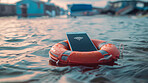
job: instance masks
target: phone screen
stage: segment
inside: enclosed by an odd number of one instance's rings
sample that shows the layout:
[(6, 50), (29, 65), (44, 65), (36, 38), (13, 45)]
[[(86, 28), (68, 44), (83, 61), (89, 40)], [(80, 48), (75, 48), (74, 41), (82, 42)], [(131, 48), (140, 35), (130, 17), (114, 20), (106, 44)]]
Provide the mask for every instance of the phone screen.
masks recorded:
[(96, 51), (97, 49), (92, 42), (88, 36), (85, 32), (68, 32), (66, 33), (69, 45), (71, 50), (74, 51)]

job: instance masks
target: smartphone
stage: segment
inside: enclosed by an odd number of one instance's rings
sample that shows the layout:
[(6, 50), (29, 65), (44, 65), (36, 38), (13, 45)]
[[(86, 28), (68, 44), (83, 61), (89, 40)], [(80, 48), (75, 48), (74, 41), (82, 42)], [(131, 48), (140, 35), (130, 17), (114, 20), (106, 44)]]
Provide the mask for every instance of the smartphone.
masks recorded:
[(88, 36), (86, 32), (68, 32), (66, 33), (68, 41), (71, 51), (96, 51), (97, 49), (93, 43)]

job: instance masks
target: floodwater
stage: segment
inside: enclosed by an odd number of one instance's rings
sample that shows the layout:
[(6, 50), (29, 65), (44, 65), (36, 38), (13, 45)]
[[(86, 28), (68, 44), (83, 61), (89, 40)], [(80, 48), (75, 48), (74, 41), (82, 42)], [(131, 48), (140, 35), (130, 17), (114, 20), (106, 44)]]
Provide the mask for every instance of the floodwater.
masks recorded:
[[(95, 16), (85, 17), (69, 18), (65, 17), (67, 16), (63, 16), (52, 18), (48, 18), (42, 17), (44, 18), (24, 19), (18, 19), (15, 17), (4, 17), (0, 18), (0, 82), (12, 82), (17, 83), (24, 82), (35, 83), (39, 82), (48, 83), (79, 83), (85, 82), (87, 83), (92, 82), (117, 83), (148, 83), (148, 18), (129, 18), (128, 16), (116, 17), (109, 16), (103, 15), (99, 15)], [(118, 48), (121, 43), (124, 44), (124, 49), (123, 58), (119, 59), (115, 63), (119, 64), (112, 66), (106, 65), (100, 65), (96, 68), (83, 66), (72, 66), (74, 67), (67, 66), (61, 67), (53, 66), (49, 65), (49, 57), (48, 53), (52, 46), (57, 43), (61, 41), (66, 40), (66, 32), (79, 32), (77, 31), (86, 32), (91, 39), (98, 39), (108, 41), (114, 43)]]

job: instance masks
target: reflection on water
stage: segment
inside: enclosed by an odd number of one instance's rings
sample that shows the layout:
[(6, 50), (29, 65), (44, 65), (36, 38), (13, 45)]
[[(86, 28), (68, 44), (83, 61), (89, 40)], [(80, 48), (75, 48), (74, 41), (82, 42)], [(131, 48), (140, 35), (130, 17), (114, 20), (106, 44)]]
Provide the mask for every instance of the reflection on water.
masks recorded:
[[(147, 54), (148, 48), (148, 39), (147, 35), (148, 27), (147, 29), (148, 23), (148, 19), (146, 18), (133, 19), (125, 16), (123, 17), (114, 17), (108, 16), (101, 15), (97, 16), (86, 17), (70, 18), (66, 18), (65, 16), (53, 18), (47, 18), (25, 19), (16, 19), (16, 17), (10, 17), (0, 18), (0, 82), (48, 82), (53, 83), (58, 82), (62, 83), (81, 82), (104, 82), (108, 83), (112, 82), (119, 83), (124, 83), (125, 81), (129, 83), (138, 83), (140, 82), (147, 83), (148, 74), (147, 69), (148, 71), (148, 58)], [(53, 66), (49, 65), (49, 57), (48, 53), (51, 47), (56, 43), (62, 41), (66, 39), (65, 32), (75, 32), (80, 31), (87, 32), (89, 36), (93, 39), (98, 39), (107, 41), (112, 42), (118, 46), (121, 43), (125, 45), (124, 58), (115, 62), (119, 65), (110, 66), (106, 65), (99, 65), (97, 68), (81, 66), (71, 66), (73, 67), (67, 66), (61, 67)]]

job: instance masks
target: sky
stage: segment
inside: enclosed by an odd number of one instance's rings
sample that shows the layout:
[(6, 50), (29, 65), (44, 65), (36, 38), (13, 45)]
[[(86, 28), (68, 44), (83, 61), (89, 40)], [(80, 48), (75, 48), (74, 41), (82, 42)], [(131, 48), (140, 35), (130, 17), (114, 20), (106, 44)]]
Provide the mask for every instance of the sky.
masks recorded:
[(86, 3), (94, 5), (92, 6), (100, 7), (104, 7), (106, 5), (107, 1), (108, 0), (53, 0), (50, 2), (52, 2), (64, 8), (68, 7), (67, 6), (67, 4), (81, 3)]

